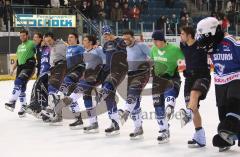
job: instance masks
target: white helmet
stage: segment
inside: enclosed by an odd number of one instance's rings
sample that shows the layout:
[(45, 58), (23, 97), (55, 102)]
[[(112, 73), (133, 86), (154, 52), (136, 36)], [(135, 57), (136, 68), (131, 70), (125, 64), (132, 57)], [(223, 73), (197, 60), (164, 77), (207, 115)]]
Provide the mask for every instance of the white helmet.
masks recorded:
[(214, 36), (216, 32), (217, 28), (219, 24), (219, 22), (216, 18), (212, 17), (208, 17), (203, 19), (197, 24), (197, 34), (200, 35), (205, 35), (209, 34), (210, 35), (209, 33), (211, 33), (212, 36)]

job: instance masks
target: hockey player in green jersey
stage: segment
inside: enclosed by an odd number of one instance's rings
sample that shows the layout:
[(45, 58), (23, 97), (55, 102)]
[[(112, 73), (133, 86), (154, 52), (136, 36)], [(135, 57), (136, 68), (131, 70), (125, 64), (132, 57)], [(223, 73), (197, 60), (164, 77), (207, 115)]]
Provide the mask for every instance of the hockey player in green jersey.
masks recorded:
[(152, 35), (153, 42), (154, 44), (150, 52), (150, 56), (153, 61), (153, 71), (152, 73), (153, 77), (152, 90), (153, 100), (153, 104), (155, 109), (156, 117), (159, 127), (159, 135), (157, 139), (159, 143), (165, 143), (169, 141), (170, 134), (168, 120), (170, 120), (174, 114), (174, 110), (176, 99), (178, 96), (181, 82), (180, 77), (178, 71), (178, 64), (184, 57), (182, 52), (179, 47), (167, 42), (166, 41), (163, 33), (159, 31), (155, 31)]

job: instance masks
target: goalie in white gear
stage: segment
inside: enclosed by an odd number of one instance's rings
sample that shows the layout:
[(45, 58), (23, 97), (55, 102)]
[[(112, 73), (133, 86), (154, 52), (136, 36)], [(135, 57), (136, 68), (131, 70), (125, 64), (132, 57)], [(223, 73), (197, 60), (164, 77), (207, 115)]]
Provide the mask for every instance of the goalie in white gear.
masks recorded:
[(218, 133), (214, 136), (213, 140), (213, 144), (215, 147), (219, 147), (219, 151), (229, 150), (228, 149), (235, 144), (235, 141), (240, 139), (240, 95), (238, 92), (240, 88), (240, 42), (238, 41), (232, 36), (222, 30), (217, 19), (212, 17), (208, 17), (200, 21), (197, 26), (198, 39), (202, 46), (208, 48), (211, 56), (212, 61), (214, 65), (214, 72), (215, 86), (216, 100), (218, 109), (218, 113), (220, 122), (217, 129)]

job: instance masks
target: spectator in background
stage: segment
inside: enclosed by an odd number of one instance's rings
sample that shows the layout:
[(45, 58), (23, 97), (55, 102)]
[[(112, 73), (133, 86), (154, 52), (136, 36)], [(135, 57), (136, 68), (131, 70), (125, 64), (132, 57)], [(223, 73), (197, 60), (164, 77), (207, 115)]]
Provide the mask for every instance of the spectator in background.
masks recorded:
[(131, 11), (132, 16), (133, 20), (139, 20), (140, 16), (140, 9), (136, 6), (138, 5), (134, 5), (134, 6)]
[(231, 0), (229, 0), (227, 3), (226, 12), (229, 12), (233, 11), (233, 5)]
[(160, 16), (156, 23), (156, 30), (158, 30), (163, 31), (164, 29), (164, 23), (166, 23), (166, 17), (163, 15), (164, 16)]
[(187, 25), (187, 21), (186, 16), (182, 16), (180, 20), (180, 27), (188, 26)]
[(174, 34), (175, 32), (176, 34), (176, 24), (178, 24), (178, 19), (176, 15), (177, 14), (172, 14), (172, 16), (170, 20), (170, 28)]
[(0, 0), (0, 31), (4, 30), (2, 29), (3, 25), (3, 21), (4, 9), (4, 4), (3, 0)]
[(128, 3), (129, 3), (129, 7), (132, 8), (135, 6), (139, 6), (139, 0), (129, 0)]
[(119, 2), (115, 2), (114, 5), (114, 6), (111, 11), (111, 21), (112, 19), (115, 23), (115, 21), (120, 21), (122, 18), (122, 10), (119, 5)]
[(55, 8), (59, 8), (60, 6), (60, 1), (58, 0), (51, 0), (51, 6)]
[(130, 10), (128, 6), (128, 3), (124, 3), (123, 9), (122, 12), (123, 12), (122, 19), (123, 24), (124, 28), (127, 28), (128, 27), (128, 23), (130, 19), (131, 15), (130, 17), (131, 13), (130, 15)]
[(140, 4), (140, 12), (143, 13), (148, 13), (148, 0), (142, 0)]
[(93, 19), (97, 20), (101, 17), (99, 17), (99, 12), (101, 8), (100, 7), (99, 1), (96, 1), (91, 10), (92, 10), (92, 15)]
[(222, 28), (226, 33), (229, 27), (230, 27), (230, 23), (226, 15), (225, 14), (222, 20), (221, 19), (221, 24)]
[(91, 7), (90, 9), (90, 5), (88, 1), (84, 0), (81, 6), (80, 7), (80, 11), (88, 18), (92, 17), (91, 16), (90, 13)]
[(104, 11), (106, 15), (105, 16), (106, 19), (110, 19), (111, 17), (111, 9), (112, 5), (110, 4), (112, 4), (112, 0), (105, 0), (105, 2)]
[(100, 21), (104, 21), (104, 20), (106, 16), (105, 10), (104, 7), (104, 3), (100, 3), (100, 9), (98, 13), (98, 16)]
[(192, 26), (193, 28), (193, 19), (188, 15), (190, 14), (186, 14), (187, 27), (188, 26)]
[(188, 12), (187, 13), (187, 8), (185, 7), (181, 10), (180, 15), (180, 19), (182, 19), (182, 17), (186, 17), (186, 15)]
[(3, 19), (4, 23), (6, 26), (6, 30), (7, 32), (9, 28), (8, 23), (9, 21), (10, 23), (10, 29), (12, 32), (13, 28), (13, 9), (12, 9), (10, 0), (5, 0), (5, 3), (3, 11), (3, 16), (4, 14)]

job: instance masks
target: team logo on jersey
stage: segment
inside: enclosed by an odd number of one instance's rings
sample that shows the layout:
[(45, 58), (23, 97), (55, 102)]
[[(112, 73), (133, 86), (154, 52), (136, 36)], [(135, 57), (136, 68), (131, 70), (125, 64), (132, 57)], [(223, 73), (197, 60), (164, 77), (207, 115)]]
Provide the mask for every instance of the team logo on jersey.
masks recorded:
[(72, 48), (71, 48), (67, 50), (69, 54), (72, 50)]
[(229, 46), (225, 45), (223, 47), (223, 51), (228, 52), (230, 52), (230, 50)]
[(225, 67), (224, 65), (218, 63), (216, 64), (215, 65), (215, 72), (219, 75), (223, 75)]
[(164, 51), (158, 50), (158, 54), (161, 55), (162, 55), (166, 52)]

